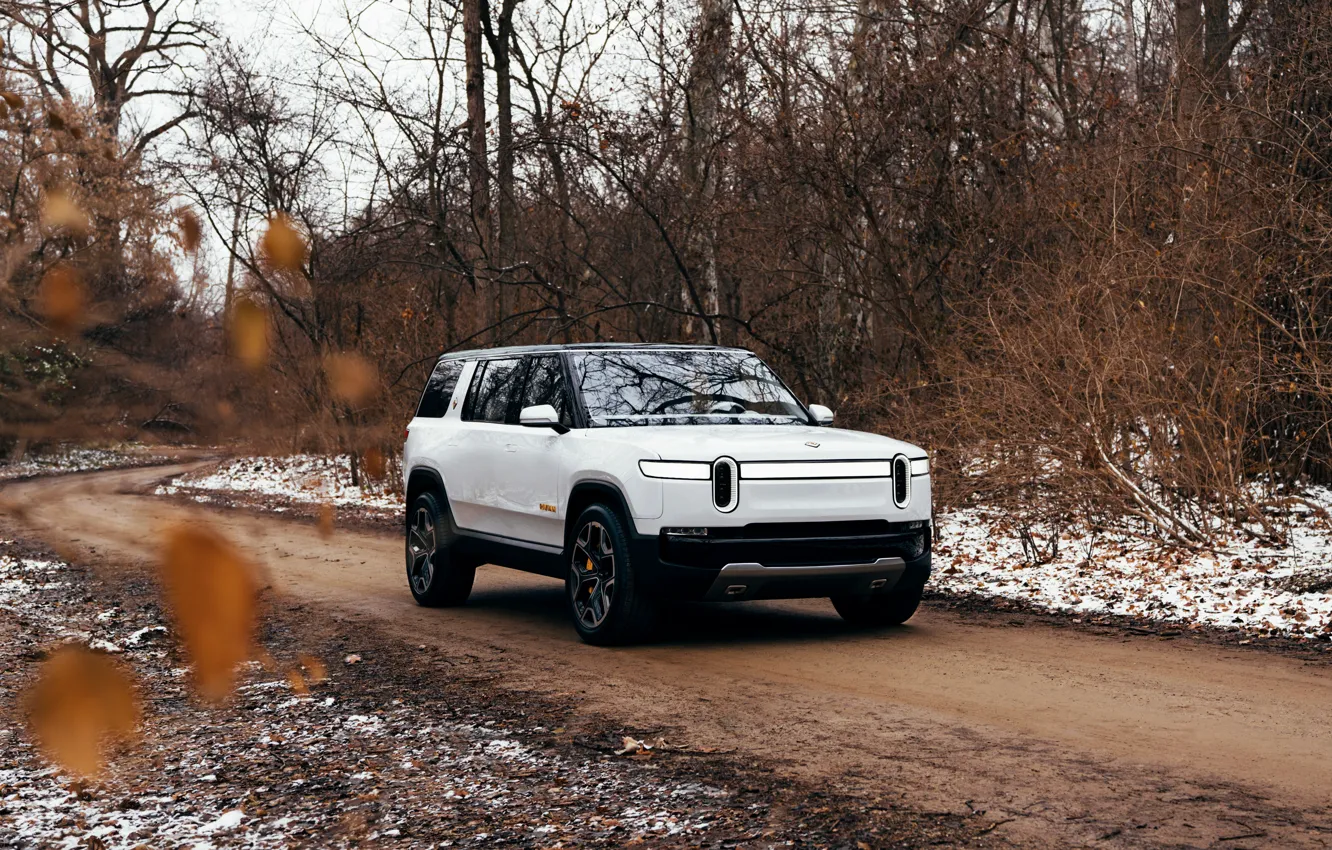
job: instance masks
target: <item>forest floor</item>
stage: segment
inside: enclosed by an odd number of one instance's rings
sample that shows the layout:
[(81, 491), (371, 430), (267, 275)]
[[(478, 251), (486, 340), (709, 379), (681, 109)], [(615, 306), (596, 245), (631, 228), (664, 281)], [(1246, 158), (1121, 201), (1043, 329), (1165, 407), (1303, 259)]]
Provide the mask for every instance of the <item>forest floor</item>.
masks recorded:
[[(649, 645), (611, 651), (582, 645), (568, 625), (558, 582), (496, 568), (482, 568), (468, 606), (444, 610), (419, 609), (404, 588), (399, 530), (357, 506), (340, 509), (332, 534), (317, 521), (319, 500), (294, 504), (197, 503), (189, 492), (153, 496), (158, 488), (206, 465), (195, 465), (60, 476), (5, 485), (0, 497), (25, 509), (4, 535), (13, 540), (60, 545), (60, 562), (90, 573), (111, 592), (148, 576), (163, 526), (183, 521), (210, 525), (244, 546), (266, 568), (267, 646), (280, 661), (299, 651), (317, 653), (334, 673), (307, 698), (283, 690), (282, 676), (256, 668), (232, 714), (210, 714), (169, 690), (155, 703), (181, 730), (149, 728), (170, 754), (191, 752), (240, 723), (191, 773), (228, 782), (226, 794), (208, 799), (213, 779), (191, 787), (144, 755), (131, 753), (115, 770), (153, 778), (152, 806), (199, 806), (185, 829), (286, 829), (297, 816), (318, 840), (330, 841), (354, 788), (335, 784), (306, 810), (300, 792), (320, 771), (352, 784), (377, 771), (391, 774), (363, 834), (396, 844), (473, 840), (488, 824), (458, 807), (461, 824), (441, 814), (464, 771), (500, 739), (548, 756), (612, 802), (596, 815), (639, 830), (647, 842), (699, 845), (873, 847), (1008, 843), (1026, 847), (1326, 847), (1332, 838), (1332, 739), (1322, 721), (1332, 690), (1323, 643), (1291, 640), (1286, 651), (1213, 639), (1213, 630), (1141, 629), (931, 598), (906, 628), (858, 633), (841, 623), (825, 600), (678, 607)], [(495, 808), (534, 806), (505, 839), (526, 846), (628, 844), (631, 834), (586, 832), (589, 813), (557, 838), (534, 832), (553, 805), (537, 791), (552, 784), (535, 774)], [(84, 602), (94, 620), (112, 608), (133, 614), (104, 639), (139, 664), (132, 635), (161, 621), (152, 610), (108, 600), (99, 590)], [(78, 829), (77, 795), (3, 803), (11, 820), (47, 806)], [(42, 648), (62, 637), (48, 632), (6, 664), (20, 685)], [(627, 737), (670, 744), (641, 763), (614, 753)], [(607, 767), (651, 774), (618, 774), (631, 799), (654, 802), (628, 812), (605, 774), (578, 774)], [(261, 762), (259, 779), (214, 770), (224, 756), (271, 759)], [(337, 737), (377, 711), (392, 731), (381, 738)], [(264, 750), (263, 706), (273, 706), (278, 738), (298, 746)], [(321, 754), (299, 737), (301, 711), (330, 742)], [(59, 783), (24, 749), (24, 783)], [(705, 832), (648, 831), (662, 811)], [(416, 773), (408, 765), (435, 738), (450, 744), (424, 750), (441, 768)], [(364, 770), (356, 766), (368, 739), (386, 750)], [(207, 833), (213, 843), (242, 844), (249, 832)], [(422, 839), (414, 833), (420, 812), (433, 815)], [(691, 797), (693, 784), (732, 795)], [(165, 657), (163, 669), (179, 672), (180, 660)], [(486, 712), (505, 705), (527, 716)]]
[[(269, 660), (248, 665), (235, 698), (221, 708), (200, 703), (190, 690), (186, 668), (148, 566), (68, 563), (43, 545), (0, 538), (0, 706), (0, 847), (128, 848), (439, 846), (598, 847), (820, 847), (989, 846), (985, 817), (950, 813), (919, 814), (892, 802), (873, 807), (781, 777), (748, 759), (659, 740), (623, 721), (579, 715), (570, 700), (505, 688), (501, 667), (468, 652), (445, 657), (289, 597), (266, 593), (261, 643)], [(52, 648), (71, 641), (92, 645), (132, 669), (147, 707), (138, 742), (120, 750), (107, 774), (94, 782), (78, 782), (43, 761), (22, 726), (21, 695)], [(627, 736), (651, 748), (623, 753)], [(327, 669), (326, 678), (307, 679), (310, 665)], [(306, 675), (292, 678), (302, 658)]]

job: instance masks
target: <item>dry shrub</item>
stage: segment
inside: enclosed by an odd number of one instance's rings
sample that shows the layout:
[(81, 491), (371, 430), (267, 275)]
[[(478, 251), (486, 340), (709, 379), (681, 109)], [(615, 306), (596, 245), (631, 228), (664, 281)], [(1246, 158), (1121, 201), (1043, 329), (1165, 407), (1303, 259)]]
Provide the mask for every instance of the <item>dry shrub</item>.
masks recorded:
[(234, 545), (215, 530), (193, 524), (176, 526), (166, 533), (161, 565), (165, 595), (179, 634), (192, 663), (194, 680), (201, 695), (209, 701), (219, 702), (232, 692), (238, 664), (250, 658), (253, 650), (256, 619), (257, 569)]
[(1109, 525), (1189, 546), (1215, 546), (1234, 534), (1279, 543), (1285, 531), (1266, 508), (1294, 472), (1264, 436), (1264, 405), (1271, 392), (1271, 323), (1256, 306), (1270, 289), (1263, 270), (1273, 259), (1271, 216), (1281, 216), (1288, 203), (1272, 185), (1271, 164), (1247, 154), (1244, 123), (1234, 118), (1204, 127), (1219, 167), (1143, 137), (1108, 140), (1105, 155), (1070, 156), (1048, 193), (1015, 210), (1001, 236), (1010, 251), (992, 272), (996, 282), (976, 297), (960, 300), (956, 332), (938, 352), (938, 367), (948, 391), (941, 399), (950, 432), (945, 443), (958, 462), (937, 465), (948, 500), (985, 502), (1008, 509), (1022, 523), (1060, 524), (1075, 516), (1094, 528)]
[(59, 765), (85, 778), (99, 774), (104, 764), (106, 747), (113, 742), (127, 742), (133, 737), (140, 717), (139, 699), (130, 678), (109, 656), (80, 645), (60, 647), (42, 664), (38, 680), (26, 697), (30, 726), (43, 752)]

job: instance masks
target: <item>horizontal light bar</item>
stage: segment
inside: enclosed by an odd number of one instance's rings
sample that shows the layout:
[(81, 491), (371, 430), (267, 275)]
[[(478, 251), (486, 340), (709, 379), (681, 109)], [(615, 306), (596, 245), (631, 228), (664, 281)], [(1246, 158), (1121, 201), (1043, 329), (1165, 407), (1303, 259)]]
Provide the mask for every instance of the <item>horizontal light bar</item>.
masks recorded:
[(668, 536), (679, 536), (702, 537), (708, 536), (708, 528), (704, 527), (666, 527), (662, 529), (662, 533)]
[(869, 460), (865, 461), (780, 462), (741, 462), (741, 479), (807, 479), (830, 478), (892, 478), (892, 460)]
[(915, 476), (929, 475), (929, 462), (928, 458), (918, 458), (910, 460), (911, 466), (911, 474)]
[(639, 460), (639, 466), (642, 474), (650, 478), (695, 480), (709, 480), (711, 476), (711, 464), (703, 462)]

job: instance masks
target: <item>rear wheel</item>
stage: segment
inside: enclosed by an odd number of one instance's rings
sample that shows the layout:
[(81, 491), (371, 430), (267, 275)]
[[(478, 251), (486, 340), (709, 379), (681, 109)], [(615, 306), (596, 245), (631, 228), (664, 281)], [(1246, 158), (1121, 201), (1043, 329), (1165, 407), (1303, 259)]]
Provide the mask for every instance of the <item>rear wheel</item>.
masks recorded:
[(909, 573), (904, 574), (893, 589), (884, 593), (856, 595), (849, 594), (832, 597), (831, 601), (839, 614), (846, 622), (857, 627), (876, 628), (900, 625), (914, 615), (922, 599), (925, 581), (923, 577), (918, 578)]
[(452, 544), (456, 536), (446, 509), (436, 495), (430, 492), (419, 495), (410, 507), (407, 520), (405, 553), (407, 575), (410, 589), (418, 604), (428, 607), (458, 606), (464, 603), (470, 594), (475, 574), (475, 565), (461, 562), (452, 552)]
[(584, 641), (596, 645), (622, 645), (640, 640), (650, 631), (655, 619), (655, 608), (638, 581), (630, 555), (629, 540), (622, 521), (614, 511), (604, 505), (593, 505), (583, 512), (575, 525), (567, 551), (569, 570), (566, 580), (566, 594), (576, 629)]

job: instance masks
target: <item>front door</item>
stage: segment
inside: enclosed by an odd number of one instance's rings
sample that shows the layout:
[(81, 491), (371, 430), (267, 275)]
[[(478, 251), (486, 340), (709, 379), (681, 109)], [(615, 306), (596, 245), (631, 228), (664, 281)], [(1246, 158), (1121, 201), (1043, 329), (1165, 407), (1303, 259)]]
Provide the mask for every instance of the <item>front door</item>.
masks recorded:
[(501, 358), (479, 362), (470, 384), (462, 412), (463, 423), (457, 432), (457, 447), (452, 453), (455, 459), (448, 483), (456, 521), (460, 529), (508, 537), (514, 536), (502, 480), (507, 458), (517, 450), (513, 439), (523, 430), (517, 423), (516, 405), (522, 388), (521, 358)]
[[(561, 498), (558, 489), (563, 437), (549, 427), (520, 427), (505, 437), (505, 449), (496, 472), (507, 524), (511, 530), (509, 535), (530, 542), (559, 547), (563, 547), (563, 527)], [(528, 356), (517, 411), (533, 405), (550, 404), (558, 411), (561, 422), (567, 427), (572, 425), (571, 406), (561, 360), (557, 355)]]

